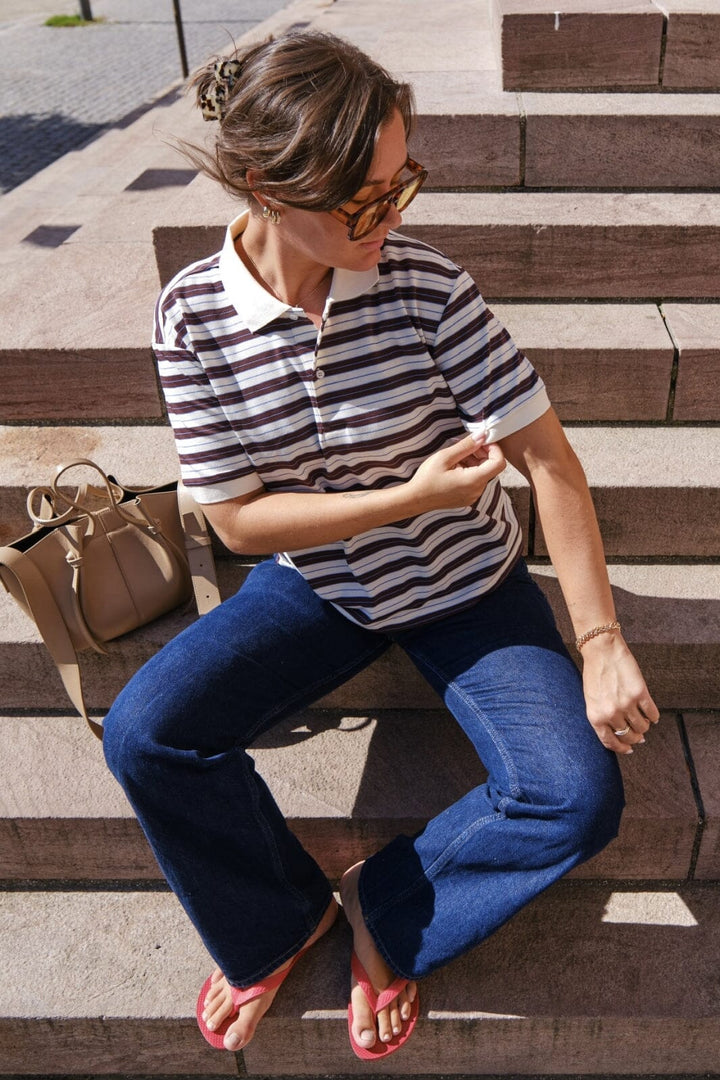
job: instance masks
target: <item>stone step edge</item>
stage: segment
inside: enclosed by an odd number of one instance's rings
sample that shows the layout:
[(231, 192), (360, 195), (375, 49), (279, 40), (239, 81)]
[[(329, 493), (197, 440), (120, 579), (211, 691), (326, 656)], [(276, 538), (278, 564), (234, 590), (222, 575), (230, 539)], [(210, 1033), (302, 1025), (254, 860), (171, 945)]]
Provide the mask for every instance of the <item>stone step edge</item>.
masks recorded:
[[(624, 635), (637, 658), (660, 709), (714, 709), (720, 704), (720, 643), (716, 630), (720, 583), (716, 562), (683, 566), (668, 564), (610, 564), (609, 574)], [(0, 683), (5, 709), (38, 711), (69, 708), (58, 673), (33, 624), (8, 596), (0, 595), (0, 654), (4, 658)], [(115, 642), (108, 643), (108, 657), (84, 652), (80, 659), (87, 704), (90, 709), (105, 711), (133, 672), (198, 616), (189, 609), (179, 610)], [(392, 649), (367, 670), (323, 700), (323, 706), (346, 709), (405, 708), (438, 708), (438, 699), (399, 650)], [(535, 567), (537, 577), (557, 614), (560, 630), (569, 645), (574, 639), (557, 583), (547, 567)], [(222, 595), (230, 595), (242, 582), (247, 569), (222, 562), (217, 566)]]
[[(251, 746), (250, 752), (292, 829), (334, 882), (347, 867), (375, 852), (399, 833), (414, 834), (431, 818), (487, 777), (456, 722), (443, 709), (344, 710), (314, 707), (278, 724)], [(146, 881), (162, 879), (125, 796), (104, 765), (101, 746), (78, 716), (0, 717), (3, 806), (0, 816), (0, 883)], [(573, 877), (617, 880), (668, 881), (720, 878), (720, 865), (710, 833), (720, 827), (712, 809), (717, 803), (711, 764), (720, 750), (720, 714), (679, 716), (669, 711), (633, 758), (621, 758), (627, 804), (618, 839), (597, 857), (573, 871)], [(391, 762), (405, 761), (399, 777)], [(77, 785), (78, 770), (85, 777), (81, 790)], [(707, 815), (698, 813), (701, 804), (708, 807)]]
[[(720, 326), (720, 304), (667, 306), (667, 311), (652, 304), (591, 304), (585, 305), (501, 303), (491, 307), (548, 384), (552, 401), (561, 420), (614, 422), (720, 420), (720, 392), (713, 394), (714, 374), (720, 363), (716, 324)], [(4, 374), (4, 398), (0, 413), (1, 420), (34, 424), (41, 420), (58, 425), (78, 420), (102, 426), (113, 420), (161, 419), (164, 415), (146, 324), (128, 327), (125, 346), (97, 347), (99, 332), (90, 322), (81, 324), (71, 345), (51, 344), (45, 307), (42, 320), (31, 316), (22, 322), (6, 322), (0, 330), (0, 357)], [(689, 341), (687, 372), (682, 349), (674, 339)], [(123, 382), (117, 376), (119, 370), (134, 373)], [(598, 381), (603, 387), (603, 395), (597, 393)], [(680, 368), (675, 369), (676, 350)]]
[[(720, 225), (720, 195), (564, 192), (536, 193), (510, 191), (502, 193), (421, 193), (409, 208), (401, 232), (442, 250), (471, 273), (486, 297), (507, 299), (673, 301), (715, 299), (720, 295), (720, 261), (715, 233)], [(160, 279), (163, 285), (188, 264), (221, 249), (227, 223), (242, 209), (207, 179), (199, 175), (173, 203), (171, 213), (153, 229), (153, 245)], [(622, 244), (623, 258), (618, 258), (618, 244)]]
[[(716, 1064), (720, 1021), (711, 1006), (718, 959), (718, 887), (636, 891), (604, 885), (562, 882), (534, 901), (476, 950), (429, 976), (420, 986), (420, 1020), (416, 1031), (393, 1064), (394, 1074), (427, 1076), (428, 1048), (442, 1039), (445, 1074), (510, 1075), (541, 1073), (712, 1074)], [(343, 919), (308, 953), (286, 984), (241, 1059), (217, 1054), (204, 1044), (193, 1019), (196, 996), (212, 965), (173, 897), (162, 894), (103, 893), (69, 894), (6, 893), (0, 896), (0, 917), (13, 931), (4, 933), (4, 996), (0, 1036), (4, 1071), (16, 1073), (125, 1073), (131, 1060), (134, 1072), (201, 1073), (215, 1068), (234, 1076), (239, 1062), (248, 1075), (320, 1075), (361, 1072), (346, 1042), (350, 933)], [(77, 1015), (77, 988), (91, 1004), (88, 1015)], [(639, 1002), (633, 992), (639, 976), (647, 992)]]
[[(76, 457), (92, 457), (123, 484), (137, 487), (167, 482), (178, 477), (179, 470), (171, 428), (165, 425), (82, 426), (0, 425), (0, 506), (5, 492), (51, 482), (56, 465)], [(685, 488), (712, 489), (720, 486), (720, 426), (698, 425), (686, 428), (673, 428), (665, 425), (591, 424), (569, 426), (565, 432), (583, 464), (591, 487), (662, 489)], [(526, 481), (509, 465), (502, 480), (511, 487), (526, 487)], [(657, 465), (661, 454), (665, 458), (662, 484), (658, 484)]]

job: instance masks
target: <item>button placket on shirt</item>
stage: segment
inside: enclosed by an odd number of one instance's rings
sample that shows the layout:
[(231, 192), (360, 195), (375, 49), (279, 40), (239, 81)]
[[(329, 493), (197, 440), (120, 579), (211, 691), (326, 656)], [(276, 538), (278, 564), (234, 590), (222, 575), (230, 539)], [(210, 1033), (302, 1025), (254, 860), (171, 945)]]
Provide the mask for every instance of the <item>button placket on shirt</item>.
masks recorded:
[(313, 363), (312, 380), (310, 384), (314, 415), (321, 446), (324, 444), (325, 426), (323, 422), (323, 414), (320, 401), (317, 393), (322, 387), (325, 380), (326, 374), (321, 365), (320, 354), (323, 332), (325, 328), (327, 316), (327, 308), (317, 334), (313, 355)]

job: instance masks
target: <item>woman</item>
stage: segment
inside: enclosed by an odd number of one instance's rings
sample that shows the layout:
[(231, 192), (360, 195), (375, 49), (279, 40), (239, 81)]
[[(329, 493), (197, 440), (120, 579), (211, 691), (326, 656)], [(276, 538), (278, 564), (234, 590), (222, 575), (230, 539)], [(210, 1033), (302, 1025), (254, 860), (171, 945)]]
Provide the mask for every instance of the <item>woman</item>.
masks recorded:
[[(401, 837), (342, 877), (341, 898), (354, 935), (349, 1037), (357, 1056), (374, 1060), (396, 1050), (411, 1033), (418, 1012), (417, 980), (482, 941), (535, 895), (613, 839), (623, 803), (616, 754), (630, 754), (659, 715), (616, 621), (596, 520), (582, 469), (565, 439), (538, 375), (489, 311), (467, 274), (438, 252), (393, 232), (426, 173), (408, 154), (413, 94), (347, 42), (307, 31), (263, 43), (207, 68), (196, 80), (204, 115), (220, 119), (215, 156), (204, 168), (250, 205), (229, 227), (223, 252), (186, 268), (164, 291), (158, 303), (155, 348), (185, 480), (230, 551), (278, 554), (254, 568), (240, 591), (165, 647), (128, 685), (105, 720), (107, 762), (126, 790), (166, 876), (218, 965), (197, 1002), (200, 1027), (211, 1044), (233, 1050), (246, 1045), (296, 959), (330, 928), (337, 911), (329, 881), (289, 830), (245, 748), (278, 720), (314, 702), (398, 643), (443, 697), (489, 769), (489, 780), (435, 818), (416, 838)], [(582, 682), (557, 633), (547, 604), (520, 559), (521, 531), (497, 477), (509, 460), (530, 482), (544, 534), (582, 650)]]

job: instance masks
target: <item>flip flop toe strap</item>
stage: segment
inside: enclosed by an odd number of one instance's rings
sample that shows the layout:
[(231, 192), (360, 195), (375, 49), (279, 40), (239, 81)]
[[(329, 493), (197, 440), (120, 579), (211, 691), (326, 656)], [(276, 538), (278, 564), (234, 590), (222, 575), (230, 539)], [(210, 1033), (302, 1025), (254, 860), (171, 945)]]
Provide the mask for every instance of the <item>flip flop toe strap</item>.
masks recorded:
[(408, 985), (409, 980), (398, 977), (385, 989), (378, 994), (374, 989), (363, 966), (354, 952), (351, 959), (353, 975), (366, 997), (374, 1015), (392, 1003)]

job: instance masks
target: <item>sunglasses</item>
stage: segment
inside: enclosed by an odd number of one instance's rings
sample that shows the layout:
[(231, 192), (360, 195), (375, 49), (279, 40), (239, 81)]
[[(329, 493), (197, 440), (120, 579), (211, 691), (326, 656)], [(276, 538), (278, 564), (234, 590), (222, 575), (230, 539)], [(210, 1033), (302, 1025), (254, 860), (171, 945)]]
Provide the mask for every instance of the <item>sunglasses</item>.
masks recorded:
[(348, 240), (357, 241), (371, 233), (384, 219), (393, 204), (401, 213), (410, 204), (420, 189), (428, 175), (426, 169), (408, 157), (406, 167), (414, 174), (409, 178), (396, 185), (383, 195), (361, 207), (352, 214), (340, 208), (329, 211), (330, 214), (348, 226)]

